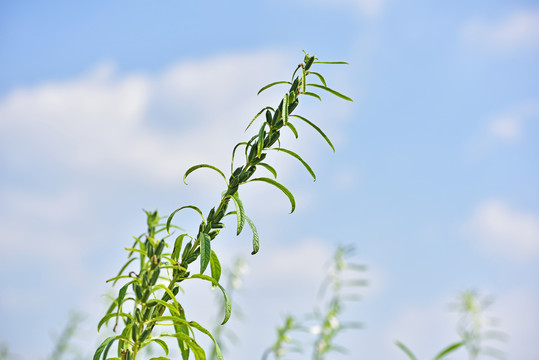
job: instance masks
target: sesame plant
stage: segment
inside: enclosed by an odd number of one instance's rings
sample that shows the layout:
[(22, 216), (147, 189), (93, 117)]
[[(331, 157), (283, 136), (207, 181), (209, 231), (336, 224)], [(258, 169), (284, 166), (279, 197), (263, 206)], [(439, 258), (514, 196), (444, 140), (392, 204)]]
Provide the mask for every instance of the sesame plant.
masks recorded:
[(334, 352), (347, 353), (347, 349), (337, 344), (335, 340), (340, 333), (348, 329), (361, 328), (361, 323), (352, 321), (344, 321), (343, 314), (346, 303), (360, 300), (357, 287), (366, 286), (366, 281), (359, 274), (366, 270), (365, 266), (350, 261), (355, 249), (351, 246), (338, 246), (329, 264), (326, 276), (323, 280), (319, 291), (320, 305), (310, 314), (306, 315), (304, 321), (299, 321), (292, 316), (287, 316), (283, 325), (277, 328), (277, 338), (273, 345), (264, 352), (262, 359), (267, 360), (272, 355), (274, 359), (282, 359), (288, 354), (293, 352), (297, 353), (302, 352), (304, 347), (302, 343), (293, 337), (300, 332), (309, 332), (314, 338), (312, 342), (312, 360), (323, 360), (328, 359), (329, 354)]
[[(478, 359), (480, 355), (484, 355), (498, 359), (505, 359), (505, 354), (501, 351), (490, 344), (491, 340), (506, 341), (506, 334), (495, 328), (496, 324), (496, 320), (486, 316), (485, 311), (492, 303), (492, 298), (482, 296), (474, 290), (461, 292), (456, 302), (451, 304), (453, 309), (459, 312), (460, 316), (457, 329), (460, 340), (447, 346), (434, 356), (434, 360), (442, 360), (463, 347), (467, 352), (470, 360)], [(397, 341), (396, 345), (407, 355), (410, 360), (416, 360), (417, 358), (411, 350), (401, 342)], [(489, 344), (485, 344), (489, 340)]]
[[(221, 350), (213, 334), (194, 320), (189, 319), (182, 305), (188, 293), (180, 295), (181, 285), (187, 281), (204, 281), (222, 291), (224, 302), (224, 317), (221, 324), (225, 325), (231, 315), (231, 302), (225, 288), (220, 284), (221, 268), (218, 256), (212, 249), (212, 243), (225, 226), (224, 221), (229, 216), (236, 217), (236, 234), (240, 235), (246, 222), (252, 231), (253, 256), (259, 251), (259, 235), (253, 222), (245, 213), (244, 207), (239, 195), (239, 188), (246, 183), (254, 182), (272, 185), (284, 193), (290, 202), (292, 213), (296, 205), (294, 197), (288, 189), (276, 180), (278, 172), (270, 164), (268, 154), (272, 152), (284, 153), (297, 159), (316, 181), (316, 175), (311, 168), (298, 154), (281, 146), (279, 138), (283, 130), (290, 131), (298, 138), (298, 132), (293, 122), (303, 121), (320, 134), (334, 151), (332, 143), (320, 128), (308, 119), (294, 113), (302, 96), (309, 96), (321, 100), (321, 96), (314, 91), (323, 90), (351, 102), (350, 98), (328, 87), (323, 75), (311, 69), (318, 64), (347, 64), (343, 62), (319, 62), (316, 57), (305, 53), (304, 62), (297, 66), (290, 80), (273, 82), (261, 88), (258, 94), (274, 86), (285, 85), (290, 86), (276, 107), (267, 106), (260, 110), (247, 126), (247, 131), (258, 119), (262, 120), (257, 132), (245, 141), (237, 144), (233, 149), (229, 176), (213, 165), (201, 164), (190, 167), (185, 173), (184, 180), (193, 172), (200, 169), (210, 169), (224, 179), (225, 190), (220, 195), (218, 204), (205, 213), (195, 205), (183, 205), (166, 217), (161, 217), (157, 211), (146, 211), (147, 221), (147, 231), (134, 239), (133, 245), (126, 249), (128, 253), (127, 260), (117, 275), (109, 280), (114, 285), (121, 281), (121, 287), (98, 325), (98, 332), (102, 326), (110, 326), (116, 334), (105, 339), (96, 349), (93, 359), (133, 360), (140, 358), (141, 350), (147, 347), (157, 347), (165, 355), (151, 358), (157, 360), (168, 359), (169, 346), (178, 347), (183, 360), (189, 359), (191, 355), (197, 360), (206, 360), (206, 353), (196, 340), (195, 332), (208, 336), (214, 344), (217, 359), (224, 359)], [(186, 209), (200, 214), (201, 221), (197, 234), (189, 234), (172, 222), (177, 214)], [(253, 175), (260, 168), (265, 169), (274, 178)], [(241, 151), (243, 155), (239, 165), (234, 156)], [(228, 209), (231, 201), (234, 205), (234, 210)]]

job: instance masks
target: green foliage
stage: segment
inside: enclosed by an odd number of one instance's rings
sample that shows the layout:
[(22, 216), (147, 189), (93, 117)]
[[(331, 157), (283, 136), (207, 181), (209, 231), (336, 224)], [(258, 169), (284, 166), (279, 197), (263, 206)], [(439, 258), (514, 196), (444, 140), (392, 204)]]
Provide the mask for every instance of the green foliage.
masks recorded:
[[(316, 58), (305, 53), (304, 62), (297, 67), (290, 81), (278, 81), (265, 86), (258, 92), (260, 93), (274, 86), (285, 84), (291, 86), (277, 107), (264, 107), (249, 124), (248, 129), (265, 111), (265, 119), (257, 133), (246, 142), (240, 142), (233, 148), (230, 175), (227, 180), (225, 173), (213, 165), (201, 164), (190, 167), (184, 175), (184, 181), (193, 171), (204, 168), (217, 172), (224, 179), (227, 189), (222, 193), (220, 203), (205, 215), (199, 208), (193, 205), (180, 206), (164, 220), (156, 211), (147, 211), (147, 231), (134, 239), (133, 246), (126, 249), (129, 253), (127, 262), (116, 276), (109, 280), (114, 283), (122, 281), (123, 285), (98, 325), (98, 329), (112, 321), (114, 330), (120, 334), (106, 338), (94, 353), (94, 360), (106, 359), (113, 345), (117, 347), (116, 358), (124, 360), (134, 360), (143, 348), (158, 344), (166, 355), (154, 359), (167, 359), (170, 344), (165, 343), (167, 338), (175, 338), (183, 360), (187, 360), (191, 354), (197, 359), (206, 359), (206, 354), (195, 338), (195, 330), (209, 337), (214, 344), (216, 359), (223, 359), (218, 343), (210, 332), (195, 321), (188, 321), (184, 310), (177, 298), (182, 282), (193, 279), (208, 281), (214, 287), (218, 287), (223, 293), (225, 312), (224, 325), (231, 315), (231, 301), (225, 289), (219, 284), (221, 269), (217, 254), (212, 250), (212, 242), (224, 227), (223, 220), (227, 215), (237, 215), (237, 235), (241, 233), (246, 221), (253, 232), (253, 255), (259, 250), (259, 235), (253, 222), (247, 217), (238, 191), (240, 186), (250, 182), (262, 182), (272, 185), (284, 193), (291, 203), (291, 213), (295, 210), (296, 203), (293, 195), (286, 187), (274, 179), (263, 177), (252, 178), (259, 165), (270, 171), (276, 179), (277, 171), (265, 161), (268, 150), (281, 151), (296, 158), (316, 180), (313, 170), (299, 155), (280, 146), (280, 131), (286, 126), (298, 137), (296, 128), (290, 123), (293, 111), (298, 107), (300, 95), (309, 95), (322, 99), (318, 94), (306, 91), (307, 87), (324, 90), (345, 100), (353, 101), (348, 97), (328, 87), (325, 78), (317, 72), (311, 72), (310, 68), (316, 63)], [(171, 223), (175, 215), (184, 208), (198, 212), (202, 220), (196, 235), (190, 235)], [(234, 169), (236, 151), (243, 147), (245, 156), (244, 161)], [(313, 127), (333, 147), (326, 135), (313, 123), (300, 115), (296, 116)], [(199, 274), (191, 274), (189, 267), (199, 259)], [(322, 84), (307, 84), (308, 75), (314, 75)], [(174, 333), (160, 333), (155, 329), (172, 326)], [(227, 212), (231, 198), (237, 210)], [(172, 238), (171, 229), (180, 230), (180, 234)], [(204, 274), (209, 265), (211, 276)], [(295, 76), (300, 68), (301, 75)]]
[[(476, 291), (464, 291), (460, 295), (456, 302), (451, 306), (460, 313), (460, 319), (457, 328), (457, 332), (461, 338), (459, 341), (449, 345), (435, 355), (434, 360), (442, 360), (459, 349), (466, 348), (470, 360), (478, 359), (479, 355), (484, 355), (494, 357), (498, 359), (505, 359), (504, 352), (490, 346), (484, 346), (483, 342), (486, 340), (505, 340), (506, 336), (503, 332), (496, 330), (490, 328), (490, 321), (485, 315), (485, 311), (492, 302), (492, 299), (481, 297)], [(417, 360), (417, 358), (407, 346), (397, 340), (395, 344), (407, 355), (410, 360)]]
[(284, 323), (282, 326), (277, 327), (277, 338), (273, 345), (265, 351), (262, 357), (263, 360), (268, 359), (270, 355), (273, 355), (275, 359), (281, 359), (289, 353), (294, 352), (302, 352), (302, 347), (300, 342), (291, 338), (291, 333), (298, 330), (306, 330), (294, 317), (289, 315), (290, 316), (286, 316)]
[(74, 350), (71, 345), (71, 342), (80, 324), (83, 319), (82, 315), (78, 313), (72, 312), (69, 316), (68, 321), (65, 327), (62, 332), (58, 337), (55, 347), (49, 359), (50, 360), (59, 360), (66, 357), (64, 356)]
[(349, 322), (343, 321), (343, 312), (347, 302), (360, 300), (356, 289), (367, 284), (359, 275), (365, 270), (365, 266), (349, 261), (354, 252), (353, 247), (339, 246), (330, 262), (327, 274), (320, 287), (320, 297), (323, 305), (307, 316), (305, 321), (300, 322), (292, 316), (287, 316), (283, 325), (277, 328), (277, 338), (273, 345), (265, 351), (262, 358), (266, 360), (271, 354), (276, 359), (284, 358), (289, 352), (303, 352), (303, 346), (301, 342), (292, 338), (292, 334), (309, 329), (309, 334), (314, 335), (312, 360), (326, 360), (329, 353), (334, 352), (346, 353), (346, 349), (335, 342), (337, 336), (345, 330), (361, 328), (361, 324), (357, 322)]

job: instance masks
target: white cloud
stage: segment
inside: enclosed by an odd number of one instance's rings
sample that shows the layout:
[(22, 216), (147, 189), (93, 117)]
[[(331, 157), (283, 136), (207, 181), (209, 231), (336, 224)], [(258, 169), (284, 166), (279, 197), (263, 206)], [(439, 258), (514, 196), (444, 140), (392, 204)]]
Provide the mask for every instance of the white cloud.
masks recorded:
[[(230, 153), (221, 150), (231, 148), (248, 120), (257, 109), (261, 101), (253, 94), (263, 80), (281, 77), (289, 71), (284, 65), (286, 57), (276, 52), (266, 51), (253, 54), (228, 55), (197, 62), (181, 63), (156, 76), (138, 74), (116, 75), (110, 65), (99, 66), (88, 74), (72, 80), (39, 85), (32, 88), (14, 91), (0, 101), (0, 122), (2, 150), (16, 157), (36, 155), (45, 157), (69, 168), (115, 177), (137, 179), (164, 184), (177, 183), (182, 172), (190, 165), (216, 157), (224, 165)], [(182, 131), (158, 131), (151, 123), (164, 112), (175, 121), (190, 125)], [(276, 96), (265, 96), (264, 101), (277, 102)]]
[(529, 121), (536, 120), (539, 116), (539, 101), (526, 101), (515, 106), (503, 113), (493, 117), (490, 121), (488, 127), (488, 135), (492, 138), (504, 141), (515, 141), (520, 139), (525, 132), (525, 127)]
[(462, 28), (462, 36), (464, 40), (478, 46), (499, 51), (511, 51), (529, 48), (539, 48), (539, 10), (521, 10), (510, 14), (499, 22), (490, 22), (480, 19), (471, 20)]
[(539, 255), (539, 215), (533, 213), (525, 212), (512, 208), (500, 200), (493, 199), (485, 201), (478, 206), (465, 226), (465, 230), (470, 237), (477, 241), (481, 248), (487, 252), (492, 252), (516, 260), (527, 260), (535, 258)]
[(489, 127), (489, 131), (493, 136), (502, 140), (507, 140), (511, 141), (519, 138), (522, 132), (522, 122), (520, 118), (513, 116), (501, 116), (493, 119)]

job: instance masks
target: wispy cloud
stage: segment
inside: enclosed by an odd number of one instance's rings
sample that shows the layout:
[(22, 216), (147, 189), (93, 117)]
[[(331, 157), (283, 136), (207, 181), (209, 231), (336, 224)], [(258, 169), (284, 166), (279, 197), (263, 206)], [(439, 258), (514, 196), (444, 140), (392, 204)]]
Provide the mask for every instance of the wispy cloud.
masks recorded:
[(463, 27), (461, 35), (465, 41), (481, 48), (506, 52), (532, 48), (539, 49), (539, 10), (522, 10), (513, 12), (501, 20), (496, 21), (481, 19), (475, 19), (471, 20)]
[[(224, 164), (226, 157), (221, 150), (231, 148), (229, 143), (234, 134), (241, 134), (247, 120), (257, 108), (258, 101), (255, 96), (245, 96), (246, 90), (260, 88), (260, 69), (264, 69), (264, 76), (275, 78), (284, 73), (284, 57), (278, 53), (265, 51), (253, 54), (228, 55), (199, 62), (181, 63), (156, 76), (135, 73), (119, 76), (110, 65), (99, 66), (88, 74), (68, 81), (54, 82), (12, 92), (0, 101), (1, 150), (16, 156), (32, 153), (67, 167), (121, 178), (142, 179), (163, 184), (177, 183), (183, 171), (190, 165), (216, 156)], [(186, 124), (187, 130), (159, 131), (149, 124), (159, 116)]]
[(529, 121), (536, 120), (539, 118), (539, 101), (528, 101), (520, 104), (505, 112), (491, 118), (488, 128), (489, 136), (495, 139), (503, 141), (519, 141), (525, 132), (525, 127)]
[(528, 260), (536, 258), (539, 254), (539, 215), (534, 213), (512, 208), (502, 201), (497, 199), (491, 199), (479, 204), (464, 227), (465, 231), (469, 237), (476, 241), (483, 250), (488, 253), (492, 252), (515, 261)]

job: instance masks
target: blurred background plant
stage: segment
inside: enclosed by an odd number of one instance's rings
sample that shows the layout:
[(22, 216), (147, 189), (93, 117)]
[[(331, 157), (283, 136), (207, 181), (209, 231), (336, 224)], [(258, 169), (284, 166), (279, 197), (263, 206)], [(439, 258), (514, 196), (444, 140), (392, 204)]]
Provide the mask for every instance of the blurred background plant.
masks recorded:
[(508, 341), (508, 335), (502, 331), (498, 329), (499, 323), (498, 319), (487, 314), (489, 307), (493, 304), (494, 298), (490, 296), (481, 295), (477, 290), (466, 290), (461, 293), (455, 303), (451, 304), (451, 308), (459, 313), (460, 317), (457, 326), (457, 331), (461, 338), (468, 353), (470, 360), (474, 360), (479, 358), (483, 355), (499, 359), (506, 359), (505, 353), (492, 345), (492, 341), (503, 342)]
[[(450, 309), (459, 312), (459, 319), (457, 325), (457, 334), (461, 337), (459, 341), (451, 344), (439, 352), (433, 359), (436, 360), (441, 360), (452, 354), (461, 348), (466, 349), (469, 360), (474, 360), (486, 357), (492, 357), (498, 359), (505, 359), (505, 353), (490, 344), (493, 340), (500, 341), (508, 341), (508, 335), (497, 329), (498, 321), (486, 314), (486, 310), (493, 302), (492, 296), (484, 296), (474, 290), (467, 290), (460, 293), (455, 301), (450, 304)], [(417, 360), (417, 358), (411, 350), (401, 342), (396, 341), (396, 345), (412, 360)], [(489, 344), (484, 344), (488, 341)]]
[[(242, 321), (246, 320), (246, 316), (235, 299), (237, 293), (242, 289), (244, 276), (248, 273), (248, 266), (246, 261), (243, 257), (239, 256), (234, 259), (232, 268), (223, 268), (223, 275), (225, 275), (226, 279), (224, 286), (227, 290), (232, 306), (232, 316), (237, 320)], [(239, 338), (230, 327), (220, 326), (216, 326), (213, 330), (213, 334), (216, 341), (220, 346), (222, 352), (226, 353), (230, 345), (237, 345), (240, 340)], [(212, 345), (212, 348), (210, 358), (213, 360), (217, 358), (215, 345)], [(220, 304), (219, 309), (223, 309), (225, 305), (222, 298), (219, 297)], [(222, 318), (222, 314), (218, 314), (218, 319)]]
[(304, 316), (305, 320), (299, 321), (290, 315), (286, 317), (283, 325), (277, 327), (277, 338), (274, 344), (265, 351), (262, 358), (267, 359), (272, 353), (275, 359), (281, 359), (291, 352), (298, 353), (303, 352), (304, 347), (301, 341), (292, 337), (299, 332), (308, 333), (314, 337), (312, 355), (312, 360), (325, 360), (330, 352), (337, 352), (343, 354), (347, 354), (347, 349), (335, 342), (336, 337), (345, 330), (352, 329), (357, 329), (361, 327), (361, 323), (354, 321), (347, 321), (344, 311), (346, 302), (356, 302), (361, 299), (357, 290), (358, 287), (366, 286), (367, 282), (359, 275), (366, 271), (366, 266), (351, 261), (355, 251), (353, 246), (338, 246), (332, 258), (328, 263), (327, 275), (322, 281), (319, 292), (319, 300), (321, 304), (315, 308), (313, 312)]

